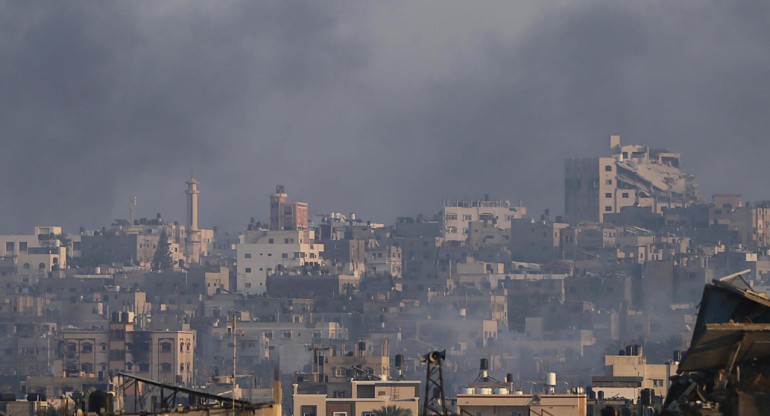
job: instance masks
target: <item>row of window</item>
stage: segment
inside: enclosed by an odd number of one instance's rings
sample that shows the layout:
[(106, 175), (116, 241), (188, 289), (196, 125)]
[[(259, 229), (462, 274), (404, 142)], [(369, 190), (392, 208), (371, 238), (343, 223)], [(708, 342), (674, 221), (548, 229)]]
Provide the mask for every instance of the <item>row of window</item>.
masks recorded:
[[(299, 252), (294, 252), (293, 257), (294, 258), (303, 258), (305, 257), (305, 253)], [(244, 253), (244, 258), (249, 259), (253, 258), (252, 257), (252, 253)], [(281, 256), (284, 260), (289, 258), (289, 253), (282, 253)], [(310, 253), (310, 257), (313, 258), (315, 257), (314, 253)], [(272, 257), (272, 253), (267, 253), (267, 257)], [(259, 253), (260, 257), (264, 255), (264, 253)]]
[[(14, 242), (6, 242), (6, 251), (15, 251), (15, 247), (16, 243)], [(19, 247), (19, 251), (25, 252), (28, 248), (28, 243), (26, 242), (20, 242), (18, 243)]]
[[(285, 238), (284, 240), (284, 244), (291, 244), (295, 243), (295, 239), (293, 238)], [(274, 238), (268, 238), (268, 244), (274, 244), (275, 242)], [(302, 244), (303, 242), (302, 238), (301, 240), (300, 238), (299, 243)]]

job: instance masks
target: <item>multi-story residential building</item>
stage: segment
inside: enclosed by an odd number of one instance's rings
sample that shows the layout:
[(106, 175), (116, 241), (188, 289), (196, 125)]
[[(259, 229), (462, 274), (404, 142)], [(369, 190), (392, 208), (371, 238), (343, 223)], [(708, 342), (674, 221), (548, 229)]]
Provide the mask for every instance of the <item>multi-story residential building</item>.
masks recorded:
[(331, 239), (318, 241), (324, 248), (324, 252), (323, 256), (329, 266), (335, 269), (340, 273), (360, 276), (365, 272), (366, 266), (366, 241), (355, 239)]
[[(91, 235), (81, 235), (81, 257), (84, 265), (90, 265), (97, 266), (101, 264), (121, 264), (129, 266), (139, 266), (149, 269), (159, 241), (159, 234), (150, 234), (128, 233), (114, 231), (96, 232)], [(176, 249), (178, 257), (178, 246)]]
[(467, 244), (474, 249), (478, 249), (483, 246), (508, 246), (511, 237), (510, 229), (499, 228), (490, 221), (473, 221), (469, 223), (468, 229)]
[(592, 389), (596, 392), (602, 392), (604, 397), (618, 396), (637, 402), (641, 394), (641, 389), (651, 389), (656, 396), (664, 397), (670, 386), (670, 377), (676, 373), (678, 362), (669, 362), (662, 364), (647, 364), (647, 359), (643, 354), (642, 346), (627, 346), (627, 347), (616, 355), (605, 355), (604, 360), (605, 372), (603, 376), (592, 376)]
[[(238, 367), (250, 368), (267, 358), (279, 363), (282, 372), (289, 373), (302, 370), (311, 363), (311, 354), (307, 346), (316, 342), (329, 343), (333, 341), (343, 342), (348, 339), (348, 330), (336, 322), (319, 322), (315, 323), (305, 322), (300, 315), (295, 321), (267, 322), (243, 319), (237, 321), (236, 332), (238, 343), (236, 352)], [(231, 374), (233, 346), (232, 333), (228, 324), (231, 318), (222, 317), (216, 326), (208, 328), (203, 342), (204, 360), (212, 366), (217, 367), (220, 374)], [(248, 318), (247, 314), (240, 313), (242, 318)]]
[(333, 384), (302, 383), (294, 384), (293, 404), (295, 415), (308, 416), (374, 416), (375, 412), (391, 406), (409, 411), (413, 415), (417, 415), (419, 410), (419, 399), (420, 381), (391, 380), (353, 380), (345, 383)]
[(266, 230), (244, 231), (237, 247), (237, 260), (236, 289), (239, 293), (248, 294), (263, 294), (266, 290), (266, 277), (280, 270), (287, 270), (304, 267), (319, 267), (323, 261), (322, 256), (324, 249), (323, 245), (314, 242), (314, 232), (310, 230), (286, 230), (282, 231)]
[(115, 312), (107, 330), (60, 329), (59, 333), (61, 345), (57, 359), (61, 364), (65, 377), (81, 377), (107, 380), (121, 371), (165, 383), (189, 385), (193, 383), (194, 367), (194, 354), (196, 346), (196, 332), (191, 330), (173, 331), (146, 331), (136, 329), (133, 320), (133, 314), (129, 312), (119, 313)]
[(405, 279), (409, 279), (430, 278), (434, 279), (438, 277), (438, 261), (439, 249), (443, 243), (443, 238), (436, 236), (419, 236), (415, 237), (407, 237), (400, 240), (402, 250), (403, 264), (402, 274)]
[[(390, 406), (413, 415), (417, 414), (419, 404), (420, 382), (397, 379), (391, 380), (388, 341), (383, 341), (379, 354), (368, 354), (366, 342), (355, 343), (354, 351), (348, 354), (334, 347), (316, 343), (311, 348), (313, 352), (313, 363), (309, 371), (295, 374), (295, 383), (293, 387), (294, 414), (305, 416), (341, 415), (360, 416), (372, 416), (378, 411), (383, 411)], [(396, 356), (396, 364), (403, 366), (403, 356)]]
[(606, 214), (619, 213), (625, 207), (647, 207), (655, 213), (661, 214), (664, 208), (685, 207), (701, 200), (693, 176), (680, 171), (680, 155), (659, 149), (650, 149), (646, 146), (632, 145), (620, 146), (620, 136), (612, 135), (610, 139), (611, 156), (579, 159), (569, 159), (565, 161), (565, 218), (571, 225), (584, 221), (603, 222)]
[(51, 271), (66, 269), (68, 254), (61, 227), (57, 226), (43, 227), (39, 226), (34, 229), (34, 235), (14, 234), (0, 236), (0, 257), (8, 260), (9, 264), (14, 270), (20, 283), (29, 284), (34, 284), (39, 278), (48, 276)]
[(398, 278), (402, 277), (402, 251), (401, 247), (385, 243), (383, 244), (375, 241), (370, 246), (366, 248), (366, 272), (367, 276), (379, 276), (383, 275)]
[(266, 284), (268, 296), (279, 298), (331, 299), (343, 296), (351, 296), (358, 292), (360, 281), (359, 277), (352, 275), (330, 274), (299, 274), (291, 273), (289, 274), (280, 274), (268, 276)]
[(737, 231), (741, 243), (749, 247), (760, 248), (770, 246), (770, 201), (761, 201), (754, 204), (743, 204), (740, 200), (740, 195), (714, 195), (714, 203), (709, 210), (709, 224), (726, 226), (728, 230)]
[(615, 228), (604, 224), (589, 222), (583, 222), (574, 227), (565, 228), (561, 230), (561, 245), (566, 259), (577, 259), (595, 255), (595, 253), (604, 249), (608, 249), (615, 246), (616, 232)]
[(484, 199), (486, 200), (466, 200), (444, 201), (441, 213), (443, 224), (442, 228), (444, 241), (464, 241), (468, 239), (470, 223), (476, 221), (485, 221), (494, 226), (501, 229), (510, 229), (512, 219), (523, 218), (526, 214), (526, 208), (521, 206), (515, 206), (509, 201)]
[(538, 262), (542, 263), (561, 258), (561, 231), (567, 228), (569, 224), (556, 222), (544, 221), (538, 221), (526, 218), (527, 219), (514, 219), (511, 223), (511, 230), (510, 249), (513, 260), (528, 262)]

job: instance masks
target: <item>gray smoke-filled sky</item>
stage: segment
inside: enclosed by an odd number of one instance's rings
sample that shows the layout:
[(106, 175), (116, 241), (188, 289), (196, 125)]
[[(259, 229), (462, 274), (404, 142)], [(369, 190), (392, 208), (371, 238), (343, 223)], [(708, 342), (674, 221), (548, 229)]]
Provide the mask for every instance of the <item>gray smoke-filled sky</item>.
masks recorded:
[(364, 218), (391, 224), (397, 216), (436, 213), (443, 199), (491, 197), (523, 201), (534, 216), (547, 206), (555, 215), (563, 211), (563, 158), (605, 155), (609, 134), (620, 134), (622, 142), (645, 144), (683, 153), (683, 169), (696, 175), (705, 198), (715, 192), (742, 193), (747, 200), (768, 199), (770, 99), (770, 8), (764, 1), (449, 1), (435, 2), (165, 1), (35, 2), (2, 0), (0, 8), (0, 232), (31, 232), (31, 226), (57, 224), (74, 233), (80, 225), (93, 229), (128, 216), (128, 198), (138, 196), (138, 216), (151, 217), (160, 211), (165, 219), (185, 221), (185, 182), (193, 171), (200, 182), (200, 225), (238, 231), (253, 217), (267, 218), (267, 197), (276, 184), (285, 184), (290, 199), (309, 202), (311, 213), (356, 212)]

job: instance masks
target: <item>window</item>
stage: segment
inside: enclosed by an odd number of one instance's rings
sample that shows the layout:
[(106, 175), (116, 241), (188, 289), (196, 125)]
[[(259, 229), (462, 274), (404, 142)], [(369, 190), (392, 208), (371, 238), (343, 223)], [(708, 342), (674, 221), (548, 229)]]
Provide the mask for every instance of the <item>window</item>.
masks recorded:
[(627, 192), (623, 192), (622, 194), (622, 198), (629, 198), (629, 193)]
[(457, 220), (457, 214), (451, 213), (453, 214), (446, 214), (445, 219), (448, 221), (453, 220)]
[(246, 253), (245, 252), (244, 257), (248, 259), (252, 258), (252, 254), (250, 253)]
[(273, 244), (274, 243), (274, 239), (273, 238), (269, 238), (268, 241), (269, 244)]
[(28, 247), (27, 246), (27, 242), (19, 242), (19, 251), (27, 251)]
[(93, 350), (93, 345), (89, 343), (84, 343), (86, 344), (82, 344), (81, 349), (82, 352), (92, 352)]
[(612, 171), (612, 167), (611, 165), (607, 165), (606, 167), (605, 165), (605, 171), (610, 172)]
[(245, 268), (245, 273), (251, 273), (252, 269), (251, 271), (251, 268)]
[(291, 339), (291, 331), (283, 331), (282, 335), (284, 339)]
[(605, 197), (608, 198), (612, 198), (612, 194), (610, 193), (605, 193)]
[(300, 407), (300, 414), (303, 416), (316, 416), (317, 409), (316, 406), (305, 405)]
[(611, 212), (612, 210), (612, 206), (605, 206), (605, 212)]
[(161, 372), (166, 373), (171, 372), (171, 369), (172, 367), (170, 363), (162, 363), (161, 366)]
[(31, 267), (29, 263), (25, 263), (23, 266), (23, 269), (28, 270), (31, 268)]
[(282, 253), (282, 258), (287, 259), (288, 259), (288, 253)]
[(163, 352), (171, 352), (172, 348), (172, 344), (169, 342), (165, 342), (160, 344), (160, 351)]
[(14, 251), (15, 249), (15, 243), (13, 242), (6, 242), (6, 251)]
[[(333, 412), (333, 416), (347, 416), (347, 412)], [(337, 393), (336, 391), (335, 393)]]
[(45, 267), (45, 263), (39, 263), (38, 267), (40, 271), (41, 270), (44, 270), (46, 266)]

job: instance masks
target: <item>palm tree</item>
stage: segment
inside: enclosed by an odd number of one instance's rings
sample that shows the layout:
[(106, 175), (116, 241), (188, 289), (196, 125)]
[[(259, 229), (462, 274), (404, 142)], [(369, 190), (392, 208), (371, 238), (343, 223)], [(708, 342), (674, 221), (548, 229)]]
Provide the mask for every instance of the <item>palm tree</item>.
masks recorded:
[(412, 412), (410, 409), (402, 408), (393, 405), (389, 406), (384, 406), (380, 409), (376, 410), (373, 412), (375, 416), (412, 416)]

